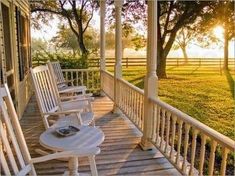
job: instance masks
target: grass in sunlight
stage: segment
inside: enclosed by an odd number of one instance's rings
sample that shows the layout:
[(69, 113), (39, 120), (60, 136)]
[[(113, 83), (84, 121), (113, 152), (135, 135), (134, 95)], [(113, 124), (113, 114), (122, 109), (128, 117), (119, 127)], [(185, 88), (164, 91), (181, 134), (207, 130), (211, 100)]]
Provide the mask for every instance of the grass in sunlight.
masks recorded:
[[(158, 95), (162, 100), (184, 112), (212, 128), (229, 137), (235, 140), (235, 134), (234, 130), (235, 122), (235, 111), (234, 90), (234, 71), (232, 77), (230, 73), (223, 73), (222, 75), (217, 71), (213, 71), (207, 72), (201, 69), (197, 69), (195, 72), (195, 68), (189, 67), (181, 68), (183, 67), (177, 67), (175, 68), (167, 68), (168, 79), (163, 79), (159, 80), (159, 91)], [(140, 68), (123, 68), (123, 77), (130, 82), (139, 87), (143, 89), (144, 85), (143, 81), (145, 73), (145, 67)]]

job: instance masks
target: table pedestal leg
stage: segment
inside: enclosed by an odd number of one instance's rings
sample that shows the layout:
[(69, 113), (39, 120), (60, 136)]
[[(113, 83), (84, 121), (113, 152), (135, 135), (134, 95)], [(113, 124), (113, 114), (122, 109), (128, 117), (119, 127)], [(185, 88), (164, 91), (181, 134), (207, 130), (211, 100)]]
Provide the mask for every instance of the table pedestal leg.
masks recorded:
[(64, 176), (79, 176), (78, 169), (78, 158), (77, 157), (73, 157), (69, 159), (69, 161), (68, 165), (69, 171), (66, 171), (64, 174)]

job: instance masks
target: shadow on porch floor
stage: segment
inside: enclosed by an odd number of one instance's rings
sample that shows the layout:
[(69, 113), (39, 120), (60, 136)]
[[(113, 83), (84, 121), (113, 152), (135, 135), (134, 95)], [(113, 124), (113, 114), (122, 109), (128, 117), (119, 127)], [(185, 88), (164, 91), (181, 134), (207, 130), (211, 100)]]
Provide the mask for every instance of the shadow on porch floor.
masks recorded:
[[(116, 115), (111, 112), (113, 104), (111, 100), (106, 97), (97, 97), (93, 104), (93, 109), (95, 113), (96, 121), (96, 126), (99, 126), (105, 132), (105, 140), (101, 146), (101, 154), (96, 156), (96, 161), (99, 175), (175, 175), (181, 175), (158, 150), (148, 151), (142, 151), (138, 145), (142, 134), (132, 125), (130, 121), (122, 117)], [(37, 148), (42, 148), (39, 143), (39, 136), (45, 130), (40, 116), (35, 97), (33, 96), (30, 101), (21, 121), (22, 128), (32, 157), (40, 156), (34, 151)], [(36, 169), (38, 175), (61, 175), (67, 168), (67, 162), (55, 160), (51, 160), (53, 161), (37, 164)], [(79, 172), (86, 172), (90, 173), (90, 169), (86, 158), (81, 158), (79, 161)]]

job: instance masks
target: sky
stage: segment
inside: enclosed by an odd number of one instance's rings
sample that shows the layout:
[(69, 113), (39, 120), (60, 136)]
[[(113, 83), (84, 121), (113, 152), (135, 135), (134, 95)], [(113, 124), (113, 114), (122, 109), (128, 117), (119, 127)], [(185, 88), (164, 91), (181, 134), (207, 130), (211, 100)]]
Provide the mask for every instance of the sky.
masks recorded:
[[(188, 57), (194, 58), (196, 57), (215, 58), (219, 58), (223, 57), (223, 47), (214, 45), (213, 48), (207, 49), (209, 48), (203, 48), (196, 45), (190, 44), (187, 49)], [(57, 18), (53, 18), (55, 19), (51, 20), (49, 25), (45, 25), (43, 24), (41, 29), (39, 30), (38, 30), (31, 28), (31, 34), (33, 38), (41, 39), (45, 40), (49, 40), (55, 36), (58, 31), (58, 25), (62, 22)], [(94, 15), (94, 17), (91, 22), (90, 25), (91, 26), (99, 31), (100, 25), (100, 19), (99, 14), (97, 11)], [(235, 41), (229, 43), (229, 57), (231, 58), (235, 58)], [(181, 50), (171, 50), (171, 51), (168, 56), (169, 57), (183, 57)], [(223, 31), (220, 27), (214, 31), (217, 35), (218, 37), (222, 38), (223, 36)]]

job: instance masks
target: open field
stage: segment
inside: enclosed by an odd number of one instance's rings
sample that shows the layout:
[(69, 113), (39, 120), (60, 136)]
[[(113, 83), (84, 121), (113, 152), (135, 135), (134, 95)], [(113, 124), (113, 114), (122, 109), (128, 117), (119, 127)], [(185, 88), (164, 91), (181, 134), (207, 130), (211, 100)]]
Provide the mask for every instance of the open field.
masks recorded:
[[(168, 79), (163, 79), (159, 80), (159, 90), (158, 94), (161, 99), (184, 112), (197, 119), (203, 123), (218, 131), (234, 140), (235, 138), (235, 133), (234, 129), (235, 123), (235, 111), (234, 88), (234, 72), (229, 73), (225, 73), (219, 74), (218, 71), (205, 73), (207, 72), (201, 68), (189, 66), (182, 66), (180, 67), (168, 67), (167, 69)], [(145, 87), (143, 81), (145, 73), (145, 67), (132, 67), (128, 68), (123, 68), (123, 77), (130, 82), (141, 88)]]

